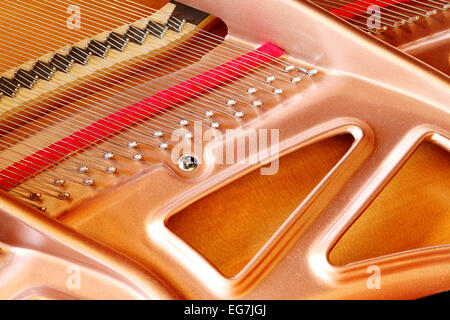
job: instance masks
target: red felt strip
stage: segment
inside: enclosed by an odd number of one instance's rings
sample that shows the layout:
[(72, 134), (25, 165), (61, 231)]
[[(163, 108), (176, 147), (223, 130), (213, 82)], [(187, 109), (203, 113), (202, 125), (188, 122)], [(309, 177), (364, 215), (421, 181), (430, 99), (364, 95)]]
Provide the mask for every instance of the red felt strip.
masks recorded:
[(352, 18), (365, 12), (370, 5), (376, 5), (380, 7), (386, 7), (398, 3), (404, 2), (408, 2), (411, 0), (382, 0), (378, 1), (374, 0), (367, 3), (369, 1), (356, 1), (349, 3), (342, 7), (331, 10), (331, 12), (341, 17), (348, 18)]
[(218, 85), (243, 75), (248, 71), (284, 54), (280, 48), (270, 43), (266, 43), (257, 49), (174, 86), (169, 89), (159, 92), (152, 96), (105, 117), (78, 131), (77, 131), (45, 148), (38, 151), (18, 162), (0, 171), (0, 186), (6, 189), (11, 189), (38, 173), (42, 169), (62, 160), (71, 153), (86, 147), (123, 129), (158, 112), (171, 107), (181, 102), (185, 101)]

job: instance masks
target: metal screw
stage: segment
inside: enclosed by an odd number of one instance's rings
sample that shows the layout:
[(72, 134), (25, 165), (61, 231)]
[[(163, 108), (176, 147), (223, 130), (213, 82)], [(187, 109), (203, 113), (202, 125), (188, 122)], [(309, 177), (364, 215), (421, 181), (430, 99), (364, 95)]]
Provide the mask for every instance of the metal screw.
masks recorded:
[(199, 161), (198, 157), (196, 155), (192, 154), (182, 154), (178, 159), (178, 167), (183, 171), (189, 172), (194, 170), (198, 167)]

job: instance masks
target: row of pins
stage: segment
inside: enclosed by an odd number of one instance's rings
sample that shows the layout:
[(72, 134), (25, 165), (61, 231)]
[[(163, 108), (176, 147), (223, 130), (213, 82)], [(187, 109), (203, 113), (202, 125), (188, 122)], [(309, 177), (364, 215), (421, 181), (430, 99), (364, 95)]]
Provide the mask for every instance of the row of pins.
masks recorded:
[(74, 63), (82, 65), (86, 65), (89, 59), (93, 55), (104, 59), (111, 49), (119, 51), (123, 51), (129, 42), (132, 42), (139, 45), (143, 45), (148, 36), (152, 36), (162, 38), (168, 29), (178, 32), (182, 30), (184, 24), (184, 20), (180, 20), (173, 16), (168, 19), (166, 24), (162, 24), (154, 21), (149, 21), (144, 28), (140, 28), (133, 25), (130, 25), (125, 33), (121, 34), (113, 31), (108, 36), (105, 41), (91, 40), (88, 44), (86, 48), (81, 48), (74, 45), (66, 56), (57, 52), (48, 62), (41, 61), (37, 61), (30, 70), (19, 69), (12, 78), (0, 77), (0, 98), (3, 96), (14, 97), (20, 88), (33, 89), (35, 83), (39, 79), (50, 81), (56, 71), (68, 73)]

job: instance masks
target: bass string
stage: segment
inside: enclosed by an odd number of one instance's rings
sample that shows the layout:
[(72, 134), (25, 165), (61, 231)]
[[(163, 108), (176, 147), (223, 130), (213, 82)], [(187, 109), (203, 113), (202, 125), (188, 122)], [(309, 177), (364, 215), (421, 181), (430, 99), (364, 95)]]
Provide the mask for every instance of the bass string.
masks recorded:
[[(0, 184), (0, 189), (12, 194), (16, 196), (15, 197), (19, 199), (28, 205), (33, 207), (43, 212), (44, 212), (48, 211), (46, 207), (39, 204), (34, 203), (32, 199), (33, 199), (28, 190), (26, 195), (16, 190), (8, 190), (7, 188), (3, 187)], [(40, 198), (40, 195), (38, 194), (39, 197), (37, 198)]]
[(15, 195), (15, 196), (23, 202), (30, 206), (35, 208), (40, 211), (44, 213), (48, 211), (47, 207), (37, 204), (33, 202), (29, 198), (29, 196), (24, 195), (14, 190), (9, 191), (6, 189), (0, 186), (0, 189), (4, 189), (3, 190)]
[[(104, 149), (97, 146), (92, 146), (92, 149), (96, 149), (101, 151), (100, 153), (96, 153), (90, 150), (89, 153), (92, 152), (94, 156), (101, 158), (108, 158), (105, 154), (109, 154), (113, 150), (115, 154), (125, 158), (133, 160), (139, 158), (139, 154), (133, 153), (131, 157), (119, 151), (118, 153), (116, 148), (112, 147), (109, 149)], [(48, 128), (48, 125), (40, 125), (42, 122), (29, 118), (23, 116), (22, 121), (28, 120), (33, 121), (33, 126), (42, 130), (31, 130), (28, 128), (21, 127), (21, 133), (27, 133), (26, 129), (32, 132), (28, 134), (35, 134), (39, 132), (43, 131)], [(59, 136), (64, 137), (71, 131), (63, 131), (56, 128), (52, 127), (53, 138), (58, 138)], [(13, 133), (14, 127), (8, 125), (5, 123), (11, 123), (6, 119), (3, 126), (9, 128)], [(19, 134), (14, 136), (18, 138), (13, 141), (16, 142), (20, 142), (22, 137)], [(73, 125), (71, 129), (73, 130), (78, 129)], [(99, 134), (93, 133), (96, 136), (101, 137)], [(0, 129), (2, 131), (6, 130)], [(68, 127), (64, 127), (68, 129)], [(35, 124), (38, 123), (38, 125)], [(13, 143), (10, 144), (13, 145)]]
[[(40, 198), (42, 194), (55, 198), (59, 200), (65, 200), (69, 199), (70, 195), (68, 192), (62, 191), (48, 185), (43, 184), (35, 180), (31, 182), (29, 181), (20, 183), (16, 188), (29, 192), (32, 197)], [(14, 183), (20, 182), (20, 180), (15, 179), (0, 173), (0, 178)]]
[[(72, 111), (83, 111), (82, 106), (79, 108), (73, 108), (69, 103), (68, 107), (72, 110), (57, 109), (55, 113), (60, 116), (58, 117), (54, 116), (50, 113), (55, 110), (53, 110), (48, 107), (40, 109), (34, 112), (29, 112), (29, 110), (27, 110), (29, 114), (31, 113), (31, 117), (27, 116), (23, 114), (12, 114), (12, 118), (19, 118), (21, 122), (29, 122), (34, 121), (34, 123), (42, 124), (41, 128), (45, 128), (48, 124), (42, 122), (35, 118), (45, 116), (49, 119), (53, 120), (56, 122), (60, 121), (62, 117), (68, 117), (73, 115)], [(89, 123), (81, 121), (77, 119), (71, 119), (71, 129), (78, 128), (84, 128)], [(145, 136), (150, 139), (154, 139), (161, 134), (154, 130), (154, 136), (149, 136), (137, 131), (131, 131), (135, 134)], [(119, 144), (111, 142), (108, 144), (113, 144), (114, 147), (123, 149), (124, 145)], [(7, 118), (3, 121), (11, 123), (13, 126), (17, 123), (8, 118)], [(92, 113), (100, 117), (104, 117), (105, 115), (92, 110)], [(123, 138), (124, 142), (126, 142), (125, 146), (131, 141)], [(59, 102), (58, 99), (50, 99), (54, 102)], [(137, 155), (132, 153), (132, 158), (135, 159)], [(73, 123), (80, 123), (80, 127)], [(85, 104), (86, 108), (90, 106), (89, 104)], [(128, 136), (131, 140), (135, 137)], [(24, 101), (21, 99), (16, 97), (20, 101)], [(126, 154), (130, 151), (125, 150)], [(115, 109), (111, 111), (117, 111)], [(137, 126), (141, 126), (138, 123)], [(178, 135), (175, 132), (174, 135)]]
[[(13, 171), (7, 168), (2, 170), (2, 172), (8, 172), (12, 174), (12, 176), (1, 175), (6, 179), (12, 181), (19, 182), (21, 184), (26, 182), (22, 180), (27, 180), (36, 175), (32, 173), (30, 178), (30, 173), (26, 170), (26, 174), (21, 174), (17, 172), (18, 169), (16, 165)], [(93, 166), (90, 167), (94, 169), (104, 173), (113, 173), (116, 171), (114, 167), (109, 166), (106, 170)], [(78, 169), (75, 169), (78, 171), (83, 170), (85, 174), (87, 170), (82, 162), (78, 163), (69, 159), (63, 159), (69, 161), (75, 163), (79, 165)], [(75, 182), (85, 185), (91, 185), (95, 182), (89, 179), (84, 179), (82, 183), (78, 181)], [(30, 156), (26, 153), (23, 153), (14, 149), (13, 151), (21, 156)], [(42, 156), (40, 157), (30, 157), (42, 162)], [(39, 168), (36, 173), (37, 174), (41, 172), (44, 168)], [(24, 179), (15, 179), (15, 177), (20, 176)], [(63, 181), (59, 177), (54, 181)], [(15, 159), (9, 159), (12, 163)], [(25, 172), (25, 171), (19, 168), (19, 171)], [(25, 144), (27, 146), (32, 147), (31, 145)], [(89, 159), (89, 162), (92, 162), (92, 159)], [(57, 183), (61, 186), (63, 183)], [(37, 164), (31, 163), (32, 166)], [(57, 189), (51, 188), (55, 191)], [(86, 169), (81, 169), (85, 167)], [(32, 148), (29, 149), (33, 150)], [(25, 161), (28, 162), (28, 160)], [(60, 151), (55, 151), (58, 152)], [(66, 199), (61, 199), (64, 200)]]
[[(119, 22), (128, 23), (128, 21), (120, 20), (121, 21)], [(105, 16), (109, 16), (103, 12), (105, 11), (100, 12)], [(114, 19), (118, 21), (120, 21), (118, 19)], [(99, 12), (98, 12), (99, 14), (101, 13)], [(44, 2), (46, 1), (41, 1)]]
[[(99, 2), (95, 2), (97, 3), (93, 6), (100, 9), (94, 11), (98, 13), (102, 12), (104, 15), (105, 9), (108, 10), (108, 11), (116, 13), (117, 11), (118, 10), (113, 10), (110, 8), (111, 4), (110, 2), (106, 3), (104, 6), (100, 6)], [(113, 17), (113, 16), (108, 14), (107, 16), (111, 17), (116, 20), (118, 20), (117, 17)], [(176, 18), (174, 19), (179, 23), (183, 22), (182, 21)], [(270, 57), (269, 60), (277, 59), (279, 58)], [(239, 55), (240, 55), (244, 52), (240, 51), (242, 52), (235, 52)], [(220, 37), (221, 41), (223, 41), (224, 37)], [(122, 15), (119, 10), (119, 15), (124, 16)], [(204, 31), (208, 34), (213, 34), (211, 33)], [(173, 24), (173, 22), (169, 22), (169, 24)], [(250, 48), (246, 48), (247, 52), (249, 49)], [(79, 0), (82, 2), (83, 2), (83, 0)], [(120, 20), (123, 22), (123, 19)], [(199, 31), (201, 30), (200, 28)]]
[[(20, 150), (10, 150), (12, 153), (18, 155), (15, 157), (10, 155), (10, 159), (2, 157), (13, 163), (20, 161), (25, 162), (27, 166), (32, 168), (36, 171), (36, 175), (39, 174), (46, 174), (54, 178), (59, 181), (69, 181), (86, 186), (94, 185), (95, 181), (89, 178), (79, 176), (80, 172), (80, 167), (72, 167), (64, 163), (60, 163), (50, 166), (55, 170), (55, 174), (51, 174), (49, 171), (45, 172), (47, 169), (47, 167), (42, 167), (31, 161), (24, 158), (29, 155), (24, 153)], [(33, 155), (29, 157), (35, 160), (41, 160)], [(83, 173), (87, 175), (89, 168)], [(66, 173), (60, 173), (61, 170)], [(77, 173), (76, 175), (73, 173)], [(64, 183), (60, 184), (63, 185)]]
[[(437, 13), (436, 9), (437, 10), (445, 10), (445, 6), (448, 2), (441, 1), (441, 7), (436, 6), (430, 3), (435, 3), (429, 0), (423, 1), (414, 0), (390, 1), (378, 0), (374, 2), (371, 2), (363, 0), (361, 2), (367, 3), (369, 5), (377, 4), (378, 5), (380, 4), (390, 12), (397, 13), (394, 9), (389, 8), (398, 8), (401, 10), (422, 16), (427, 16), (432, 15)], [(409, 2), (414, 3), (419, 3), (416, 5), (408, 4)], [(427, 10), (422, 7), (428, 8), (427, 7), (433, 10)], [(353, 2), (348, 2), (349, 5), (353, 5)], [(342, 2), (342, 1), (336, 0)]]
[[(45, 170), (40, 167), (38, 172), (30, 175), (30, 173), (25, 174), (26, 171), (19, 168), (13, 171), (8, 169), (4, 170), (0, 174), (2, 178), (3, 182), (0, 186), (6, 188), (3, 184), (5, 183), (15, 183), (17, 184), (15, 187), (26, 186), (33, 186), (33, 182), (29, 180), (32, 178), (36, 178), (38, 174), (42, 174), (41, 170)], [(53, 175), (47, 173), (46, 175), (54, 178), (53, 182), (49, 182), (46, 180), (44, 180), (40, 177), (39, 181), (36, 180), (35, 182), (40, 188), (44, 188), (48, 190), (56, 192), (59, 195), (61, 191), (51, 186), (60, 186), (64, 185), (65, 181), (61, 177), (61, 175)], [(62, 175), (65, 178), (69, 181), (85, 185), (86, 181), (83, 184), (81, 181), (77, 181), (69, 177)], [(1, 163), (5, 164), (9, 161), (10, 162), (13, 160), (2, 157), (2, 159), (7, 159), (7, 161), (1, 161)], [(27, 177), (27, 181), (22, 181), (23, 179), (18, 180), (21, 177)], [(11, 174), (8, 176), (3, 174), (3, 172), (8, 172)], [(20, 151), (15, 153), (21, 155)], [(35, 165), (34, 163), (30, 165)], [(20, 182), (20, 184), (16, 183)]]
[[(367, 14), (365, 11), (359, 14), (355, 14), (351, 11), (344, 9), (343, 9), (338, 6), (334, 6), (329, 4), (323, 3), (321, 1), (313, 0), (312, 1), (312, 2), (321, 6), (334, 9), (339, 9), (340, 12), (342, 11), (348, 13), (354, 14), (355, 17), (363, 17)], [(342, 14), (341, 13), (336, 13), (340, 16), (346, 19), (346, 20), (350, 20), (355, 23), (362, 25), (366, 25), (367, 24), (363, 22), (355, 19), (354, 18), (350, 18)], [(386, 26), (384, 29), (383, 27), (383, 31), (388, 29), (386, 27), (394, 27), (394, 28), (398, 27), (398, 26), (394, 24), (394, 25), (387, 23), (382, 20), (380, 20), (380, 24)], [(326, 1), (327, 0), (322, 0), (322, 1)]]
[[(386, 11), (394, 15), (396, 15), (400, 17), (406, 18), (405, 22), (412, 23), (420, 18), (420, 16), (425, 16), (422, 14), (417, 14), (413, 15), (405, 13), (405, 12), (398, 12), (402, 10), (397, 10), (390, 8), (392, 7), (396, 7), (394, 3), (390, 3), (383, 1), (379, 1), (378, 0), (379, 4), (383, 5), (382, 9), (384, 15)], [(372, 2), (364, 0), (360, 0), (361, 3), (365, 3), (367, 4), (366, 8), (374, 4), (374, 2)], [(343, 2), (340, 0), (335, 0), (338, 1)], [(410, 12), (411, 11), (406, 11), (406, 12)]]
[[(32, 180), (31, 179), (36, 182), (40, 185), (45, 189), (48, 185), (61, 185), (60, 182), (54, 179), (47, 178), (47, 175), (38, 173), (34, 173), (30, 176), (29, 180)], [(26, 171), (21, 169), (17, 169), (16, 173), (16, 175), (18, 170), (18, 175), (23, 178), (27, 177), (27, 173)], [(3, 166), (7, 167), (11, 164), (6, 161), (2, 161), (4, 160), (0, 156), (0, 162)], [(60, 192), (59, 188), (57, 191)]]
[[(437, 11), (433, 9), (434, 10), (428, 11), (423, 9), (416, 5), (411, 5), (405, 2), (396, 2), (392, 4), (386, 1), (382, 1), (378, 0), (382, 3), (389, 6), (394, 7), (400, 8), (400, 9), (414, 14), (426, 16), (432, 15), (437, 13)], [(408, 1), (412, 2), (414, 1), (410, 0)], [(427, 4), (422, 4), (425, 5)]]
[[(101, 12), (105, 17), (111, 17), (112, 19), (121, 23), (126, 23), (127, 21), (123, 19), (120, 19), (120, 20), (116, 17), (113, 16), (106, 13), (105, 10), (101, 10), (103, 11)], [(194, 49), (197, 45), (196, 42), (195, 42), (191, 45)], [(213, 43), (212, 46), (213, 47), (217, 46), (217, 43)], [(217, 60), (219, 60), (217, 55), (213, 57)], [(95, 12), (99, 14), (101, 13), (99, 11), (92, 11)], [(200, 52), (200, 56), (204, 54), (204, 52)], [(266, 77), (271, 76), (270, 74), (266, 74)], [(226, 61), (229, 57), (224, 57)], [(121, 16), (120, 12), (114, 12), (117, 13)], [(237, 54), (240, 55), (243, 53), (241, 52)], [(260, 72), (257, 69), (256, 73)], [(174, 41), (176, 39), (172, 37)], [(169, 22), (169, 24), (171, 23), (173, 22)], [(163, 39), (162, 39), (163, 41), (165, 40)], [(89, 10), (88, 8), (87, 10)], [(209, 49), (208, 47), (207, 49)], [(224, 61), (223, 59), (222, 61)], [(223, 41), (223, 38), (222, 39)]]
[[(100, 1), (95, 2), (95, 4), (89, 4), (92, 6), (99, 8), (100, 10), (93, 11), (92, 9), (86, 9), (89, 11), (95, 12), (102, 15), (109, 16), (118, 21), (117, 17), (105, 14), (105, 8), (110, 10), (110, 12), (119, 13), (119, 15), (123, 15), (120, 13), (126, 10), (117, 10), (116, 6), (116, 11), (108, 8), (112, 6), (110, 1), (104, 4), (100, 4)], [(263, 53), (263, 55), (271, 60), (284, 62), (282, 63), (285, 64), (287, 63), (282, 60), (277, 58), (269, 55), (265, 53)], [(204, 30), (198, 28), (199, 32), (203, 32), (206, 34), (212, 35), (217, 39), (224, 40), (224, 38), (208, 32)], [(150, 14), (154, 12), (156, 10), (147, 8), (147, 14)], [(242, 48), (247, 51), (252, 48), (251, 47), (247, 46)], [(180, 23), (183, 22), (174, 16), (174, 20)], [(234, 44), (243, 47), (237, 43), (233, 41)], [(237, 52), (239, 55), (243, 53), (242, 50), (241, 52)], [(61, 2), (61, 0), (56, 0), (56, 2)], [(140, 14), (137, 18), (141, 18)], [(123, 5), (123, 3), (120, 4)], [(83, 2), (82, 0), (80, 1)]]
[[(110, 17), (113, 21), (116, 21), (122, 23), (127, 22), (124, 19), (116, 17), (105, 12), (106, 11), (111, 11), (112, 9), (108, 8), (112, 5), (108, 2), (108, 4), (106, 4), (106, 7), (101, 7), (101, 13), (106, 17)], [(125, 16), (120, 12), (113, 11), (116, 13), (118, 13), (119, 16)], [(94, 10), (93, 12), (100, 14), (100, 11), (98, 10)], [(244, 52), (239, 52), (236, 54), (240, 55)], [(94, 3), (94, 7), (100, 7), (99, 5), (95, 5)], [(266, 78), (268, 76), (272, 76), (270, 74), (266, 74)], [(196, 45), (194, 42), (193, 46), (195, 47)], [(173, 22), (169, 22), (169, 26), (171, 23)], [(83, 0), (79, 0), (82, 2), (83, 2)], [(59, 1), (61, 0), (57, 0), (55, 1)], [(86, 9), (89, 10), (91, 9)]]
[[(342, 0), (321, 0), (326, 2), (335, 4), (339, 6), (346, 5), (351, 6), (351, 9), (358, 10), (358, 12), (362, 12), (366, 13), (367, 9), (371, 4), (370, 2), (366, 1), (358, 1), (358, 3), (354, 2), (349, 2)], [(393, 21), (400, 21), (404, 23), (408, 22), (412, 23), (411, 22), (408, 15), (401, 14), (387, 8), (383, 8), (383, 16), (386, 16), (397, 19)], [(366, 5), (362, 4), (366, 3)], [(361, 9), (358, 8), (363, 8)], [(385, 19), (384, 17), (382, 18)]]
[[(19, 115), (13, 115), (13, 117), (19, 118), (26, 121), (34, 121), (32, 122), (40, 124), (41, 122), (35, 118), (46, 116), (47, 119), (52, 119), (56, 121), (61, 121), (61, 117), (69, 117), (72, 115), (70, 110), (55, 110), (48, 108), (44, 108), (32, 114), (35, 117), (30, 117)], [(131, 141), (134, 141), (138, 136), (140, 140), (143, 137), (147, 139), (154, 140), (161, 135), (160, 132), (162, 131), (153, 131), (153, 136), (145, 134), (134, 129), (131, 127), (127, 126), (123, 129), (129, 129), (135, 136), (131, 136), (125, 133), (123, 135), (128, 138), (119, 137), (124, 143), (123, 145), (118, 143), (112, 142), (107, 142), (114, 148), (118, 148), (127, 153), (131, 153), (133, 159), (137, 157), (138, 155), (134, 153), (128, 152), (130, 151), (123, 148), (129, 145)], [(71, 129), (81, 129), (87, 126), (90, 123), (82, 121), (85, 119), (79, 120), (77, 119), (71, 119)], [(79, 108), (69, 107), (70, 109), (78, 112), (83, 110), (81, 106)], [(100, 117), (103, 115), (95, 111), (91, 112), (95, 114)], [(13, 125), (18, 123), (6, 119), (3, 121), (10, 121)], [(54, 116), (50, 114), (51, 112), (56, 113), (59, 117)], [(152, 147), (156, 147), (155, 145), (143, 143), (144, 144)], [(114, 120), (110, 121), (114, 124), (120, 124)], [(43, 122), (42, 128), (48, 127)], [(136, 124), (136, 127), (142, 126), (142, 124)], [(144, 128), (154, 130), (152, 127)], [(176, 132), (174, 132), (173, 135), (178, 136)], [(90, 106), (87, 103), (86, 106)], [(81, 125), (77, 125), (78, 122)], [(102, 130), (105, 132), (107, 130)], [(164, 125), (163, 123), (160, 124)]]
[[(45, 107), (47, 108), (44, 108), (40, 111), (34, 114), (34, 115), (38, 116), (42, 116), (46, 114), (46, 110), (47, 112), (54, 111), (49, 107)], [(68, 116), (71, 114), (70, 113), (59, 110), (55, 113), (64, 116)], [(70, 108), (76, 111), (83, 111), (82, 106), (81, 106), (77, 108), (72, 107)], [(60, 98), (51, 98), (50, 101), (55, 102), (60, 102)], [(110, 111), (114, 111), (113, 109), (106, 107), (108, 106), (104, 104), (103, 105), (104, 107), (107, 106), (103, 109), (110, 109)], [(153, 122), (157, 122), (163, 125), (168, 125), (157, 120)], [(91, 106), (85, 102), (83, 102), (83, 103), (86, 107)], [(154, 131), (154, 134), (159, 135), (159, 131)], [(56, 120), (60, 119), (55, 117), (50, 116), (50, 117)], [(93, 113), (100, 116), (100, 114), (94, 111), (93, 112)], [(84, 128), (84, 126), (88, 123), (79, 122), (82, 123)], [(135, 134), (139, 134), (139, 132), (134, 132)], [(170, 128), (177, 129), (174, 127), (168, 127)], [(19, 98), (15, 98), (16, 99), (20, 99), (18, 100), (23, 101)], [(29, 121), (33, 118), (28, 118)], [(94, 101), (90, 99), (89, 99), (87, 100)], [(98, 103), (96, 103), (97, 107)], [(10, 111), (11, 113), (14, 111)], [(99, 105), (98, 108), (100, 107)]]
[[(54, 185), (63, 186), (67, 180), (68, 181), (85, 186), (94, 184), (95, 181), (84, 178), (84, 179), (77, 175), (71, 175), (76, 169), (68, 166), (59, 164), (58, 166), (53, 166), (55, 173), (55, 175), (49, 171), (45, 171), (47, 168), (40, 167), (36, 164), (32, 162), (27, 160), (22, 160), (27, 163), (27, 166), (33, 167), (37, 171), (32, 175), (35, 177), (43, 175), (52, 179)], [(9, 166), (14, 163), (23, 159), (20, 155), (15, 157), (10, 155), (9, 159), (5, 157), (0, 153), (0, 158), (4, 161), (5, 165)], [(22, 175), (23, 178), (30, 174), (27, 173), (27, 175)], [(26, 171), (21, 169), (21, 171), (25, 173)], [(60, 171), (66, 172), (62, 174)]]
[[(62, 185), (64, 183), (61, 181), (57, 181), (57, 176), (51, 175), (47, 173), (44, 172), (36, 174), (34, 173), (30, 176), (36, 181), (42, 181), (48, 184), (58, 185)], [(5, 158), (0, 155), (0, 164), (4, 165), (5, 166), (9, 166), (10, 164), (10, 159)], [(24, 173), (24, 174), (20, 176), (25, 177), (26, 171), (19, 168), (17, 170)], [(44, 184), (41, 185), (45, 188), (47, 186)]]
[[(10, 152), (18, 156), (16, 157), (12, 157), (11, 160), (17, 161), (18, 158), (21, 161), (20, 159), (24, 158), (22, 157), (27, 157), (31, 158), (36, 161), (35, 163), (28, 161), (30, 160), (25, 159), (22, 161), (26, 162), (26, 166), (31, 166), (35, 169), (39, 168), (39, 170), (44, 169), (44, 168), (38, 165), (38, 162), (42, 160), (41, 158), (33, 154), (30, 155), (26, 148), (9, 148), (8, 151), (8, 156), (10, 156)], [(69, 164), (61, 164), (57, 165), (59, 166), (63, 169), (69, 172), (76, 172), (81, 173), (80, 169), (80, 165), (75, 166), (71, 166), (72, 162), (69, 161)], [(7, 148), (11, 145), (2, 141), (0, 141), (1, 146), (5, 148)], [(88, 167), (88, 170), (83, 170), (85, 174), (89, 169)], [(6, 155), (3, 156), (6, 157)]]
[[(342, 11), (350, 13), (354, 13), (354, 12), (343, 9), (342, 8), (341, 10), (343, 4), (344, 4), (348, 5), (349, 9), (352, 9), (357, 11), (359, 13), (354, 16), (365, 16), (367, 13), (367, 6), (360, 5), (356, 3), (346, 3), (345, 1), (341, 0), (322, 0), (320, 1), (335, 4), (335, 6), (328, 6), (334, 9), (340, 9), (339, 11)], [(393, 23), (395, 24), (399, 22), (403, 24), (406, 23), (407, 20), (399, 18), (399, 16), (397, 16), (387, 13), (383, 12), (383, 16), (382, 20), (388, 21)], [(318, 3), (320, 3), (318, 1), (314, 0), (311, 2)], [(386, 18), (384, 17), (387, 16), (395, 19)], [(345, 17), (345, 14), (344, 16), (345, 18), (351, 20), (351, 18)], [(396, 25), (393, 27), (397, 27)], [(323, 5), (325, 4), (320, 4)]]
[[(104, 156), (98, 156), (104, 158), (110, 158), (104, 155), (109, 154), (113, 151), (113, 153), (125, 158), (133, 160), (139, 159), (142, 155), (135, 153), (123, 148), (123, 146), (118, 144), (116, 145), (110, 141), (106, 141), (107, 144), (112, 146), (109, 150), (107, 149), (100, 148), (96, 146), (92, 146), (92, 149), (96, 149), (102, 151), (101, 154)], [(33, 123), (34, 126), (42, 130), (32, 130), (31, 129), (32, 133), (37, 133), (48, 128), (48, 124), (46, 124), (36, 119), (24, 116), (20, 116), (21, 121), (29, 121)], [(65, 131), (52, 127), (52, 133), (54, 133), (55, 137), (64, 137), (72, 131)], [(72, 130), (81, 129), (87, 126), (77, 126), (73, 124), (73, 120), (70, 121), (71, 128), (64, 126), (63, 127)], [(91, 133), (99, 138), (103, 137), (99, 133)], [(6, 119), (2, 122), (15, 124), (14, 122), (10, 122), (9, 119)], [(59, 122), (59, 119), (52, 117), (47, 117), (47, 119), (54, 119)], [(3, 125), (8, 127), (12, 130), (14, 130), (14, 126), (9, 126)], [(28, 128), (21, 127), (21, 131), (23, 132)], [(21, 139), (18, 137), (16, 141), (18, 142)], [(119, 147), (121, 151), (116, 151)], [(129, 155), (124, 154), (129, 152)], [(105, 133), (107, 131), (102, 131)], [(125, 151), (125, 153), (121, 152)], [(61, 124), (58, 125), (61, 126)], [(94, 154), (97, 155), (97, 153)]]
[[(341, 11), (343, 11), (358, 16), (371, 15), (365, 11), (372, 4), (382, 5), (383, 15), (380, 22), (391, 27), (399, 27), (398, 23), (403, 24), (407, 22), (412, 23), (421, 17), (427, 17), (436, 14), (438, 10), (446, 10), (448, 6), (449, 2), (440, 2), (441, 7), (432, 4), (414, 0), (410, 0), (409, 2), (416, 2), (420, 5), (413, 5), (403, 2), (395, 2), (379, 1), (373, 2), (361, 0), (357, 2), (337, 0), (322, 0), (322, 1), (336, 4), (335, 7), (317, 2), (319, 1), (312, 0), (312, 2), (326, 7), (330, 7), (334, 9), (333, 13), (337, 14), (346, 19), (351, 20), (346, 14), (342, 14)], [(383, 19), (387, 20), (386, 16), (394, 17), (399, 16), (397, 23), (393, 25), (389, 25), (382, 22)], [(354, 10), (361, 13), (357, 15), (356, 13), (343, 8)], [(358, 3), (364, 3), (368, 5), (363, 6)], [(358, 7), (364, 8), (364, 10), (357, 8)], [(428, 8), (432, 10), (422, 9), (424, 8)]]
[[(96, 165), (91, 165), (92, 168), (99, 171), (109, 173), (116, 171), (108, 164), (102, 163), (90, 157), (80, 153), (79, 156), (87, 160), (81, 161), (78, 159), (71, 157), (65, 158), (70, 162), (82, 166), (86, 163), (94, 164)], [(42, 145), (32, 142), (25, 142), (21, 141), (20, 148), (24, 146), (32, 151), (35, 149), (38, 150), (42, 150)], [(72, 149), (68, 147), (70, 146), (76, 148), (79, 146), (68, 143), (65, 144), (67, 145), (60, 148), (69, 152), (72, 152)], [(56, 149), (52, 149), (52, 153), (53, 152), (60, 155), (66, 154), (61, 151)], [(48, 140), (37, 137), (35, 140), (41, 141), (44, 143), (50, 142)], [(8, 135), (12, 135), (20, 139), (21, 137), (14, 133), (8, 132)], [(100, 168), (104, 165), (105, 169)], [(100, 167), (95, 166), (100, 165)]]
[[(9, 189), (1, 185), (0, 184), (0, 189), (12, 194), (24, 201), (28, 204), (34, 207), (43, 211), (48, 210), (40, 204), (34, 203), (41, 200), (42, 194), (44, 194), (56, 199), (61, 200), (66, 200), (70, 198), (70, 193), (49, 187), (50, 186), (36, 181), (40, 178), (34, 178), (34, 182), (30, 183), (23, 183), (19, 185), (14, 189)], [(58, 181), (59, 185), (63, 185), (65, 181), (57, 177), (54, 182)], [(77, 183), (81, 183), (79, 182), (67, 177), (67, 181), (71, 181)], [(3, 178), (12, 180), (11, 178), (0, 174)], [(20, 193), (21, 190), (27, 193), (26, 194)], [(46, 192), (49, 190), (55, 192), (53, 193)], [(82, 183), (80, 184), (87, 185)]]
[[(137, 12), (136, 8), (141, 8), (147, 14), (151, 13), (155, 9), (149, 8), (149, 7), (139, 3), (137, 3), (131, 0), (111, 0), (114, 2), (120, 2), (121, 6), (125, 8), (129, 12)], [(293, 66), (280, 58), (271, 56), (267, 53), (263, 53), (264, 57), (272, 60), (273, 61), (278, 63), (284, 67), (284, 69), (278, 69), (282, 71), (291, 70)], [(227, 39), (225, 39), (224, 42), (237, 49), (234, 50), (241, 50), (246, 51), (252, 49), (249, 45), (235, 41)], [(215, 34), (199, 28), (195, 26), (195, 28), (199, 33), (204, 34), (213, 39), (224, 38)], [(176, 17), (173, 19), (179, 23), (181, 20)]]

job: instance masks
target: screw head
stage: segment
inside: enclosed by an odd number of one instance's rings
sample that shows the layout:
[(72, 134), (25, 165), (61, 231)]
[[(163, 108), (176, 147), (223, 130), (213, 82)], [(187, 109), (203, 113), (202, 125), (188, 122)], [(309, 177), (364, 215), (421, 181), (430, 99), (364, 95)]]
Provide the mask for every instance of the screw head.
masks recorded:
[(187, 153), (182, 155), (178, 158), (178, 166), (181, 170), (186, 172), (190, 172), (194, 170), (198, 167), (199, 163), (198, 157), (194, 154)]

